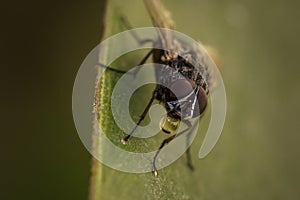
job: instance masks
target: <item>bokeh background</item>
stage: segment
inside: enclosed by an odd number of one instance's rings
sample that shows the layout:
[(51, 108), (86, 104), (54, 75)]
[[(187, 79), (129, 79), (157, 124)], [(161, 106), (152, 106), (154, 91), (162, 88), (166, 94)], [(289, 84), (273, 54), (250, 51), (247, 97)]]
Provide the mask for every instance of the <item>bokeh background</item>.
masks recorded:
[[(228, 98), (228, 112), (224, 132), (214, 152), (221, 167), (212, 178), (209, 188), (216, 188), (213, 194), (203, 195), (202, 199), (222, 199), (222, 195), (231, 195), (226, 199), (300, 199), (299, 123), (300, 102), (299, 36), (300, 2), (291, 0), (268, 0), (264, 1), (252, 0), (238, 0), (215, 1), (199, 0), (177, 1), (165, 0), (165, 5), (171, 11), (176, 24), (176, 29), (205, 44), (213, 46), (218, 50), (221, 58), (222, 71)], [(103, 2), (94, 0), (86, 1), (42, 1), (31, 0), (8, 2), (1, 5), (1, 90), (1, 158), (0, 199), (87, 199), (90, 168), (90, 155), (81, 143), (73, 123), (71, 105), (72, 86), (78, 69), (85, 56), (99, 43), (102, 26)], [(138, 0), (131, 1), (120, 1), (120, 8), (127, 16), (135, 27), (151, 26), (150, 22), (143, 4)]]

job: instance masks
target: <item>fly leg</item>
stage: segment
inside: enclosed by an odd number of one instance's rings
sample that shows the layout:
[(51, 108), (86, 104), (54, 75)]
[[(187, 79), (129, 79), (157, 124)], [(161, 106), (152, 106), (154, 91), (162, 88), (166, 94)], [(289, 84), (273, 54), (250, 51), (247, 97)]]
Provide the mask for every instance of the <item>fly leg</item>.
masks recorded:
[[(141, 67), (141, 65), (145, 64), (149, 57), (153, 54), (154, 50), (152, 48), (146, 55), (139, 63), (137, 68), (131, 73), (129, 74), (133, 74), (135, 77)], [(132, 30), (133, 31), (130, 31), (131, 36), (139, 43), (137, 44), (143, 45), (144, 43), (151, 42), (154, 44), (156, 42), (151, 39), (142, 39), (137, 35), (135, 31)], [(109, 66), (99, 63), (98, 66), (102, 67), (114, 72), (122, 74), (127, 73), (127, 71), (126, 70), (122, 70), (114, 68), (110, 66)], [(128, 21), (124, 16), (121, 16), (120, 18), (121, 22), (123, 25), (127, 30), (131, 30), (132, 29), (132, 27)]]
[(193, 167), (191, 156), (189, 142), (190, 144), (190, 133), (187, 137), (187, 146), (188, 146), (186, 151), (187, 161), (187, 165), (189, 169), (193, 171), (194, 169), (194, 165)]
[(180, 132), (169, 137), (164, 140), (163, 141), (159, 148), (156, 152), (154, 158), (153, 157), (152, 171), (154, 175), (154, 176), (158, 176), (158, 172), (156, 166), (156, 161), (157, 157), (164, 146), (170, 142), (175, 138), (183, 134), (191, 129), (192, 125), (190, 121), (186, 120), (181, 122), (185, 123), (188, 127), (187, 128)]
[[(192, 162), (190, 150), (191, 144), (190, 145), (191, 141), (191, 138), (193, 131), (195, 127), (194, 125), (192, 132), (191, 130), (187, 135), (186, 140), (187, 151), (186, 149), (187, 164), (188, 168), (193, 171), (194, 169), (193, 163)], [(197, 123), (199, 123), (198, 120)]]
[[(120, 141), (124, 144), (126, 144), (127, 143), (129, 139), (140, 124), (144, 119), (150, 108), (154, 100), (156, 99), (157, 95), (157, 90), (155, 89), (150, 100), (147, 105), (136, 125), (130, 133)], [(152, 54), (153, 54), (154, 50), (152, 47), (151, 49), (139, 63), (135, 70), (127, 73), (129, 73), (135, 76), (139, 71), (140, 70), (142, 65), (146, 63), (146, 62)], [(151, 42), (154, 44), (155, 42), (151, 39), (142, 39), (137, 35), (135, 31), (130, 31), (130, 33), (134, 39), (139, 43), (137, 44), (143, 45), (144, 43)], [(125, 70), (121, 70), (108, 66), (101, 64), (97, 64), (100, 66), (112, 71), (123, 74), (128, 72)], [(124, 26), (126, 28), (129, 30), (133, 28), (131, 26), (127, 19), (123, 16), (120, 17), (121, 22)]]
[(142, 44), (149, 42), (153, 42), (153, 43), (155, 42), (151, 39), (142, 39), (137, 35), (135, 31), (134, 31), (130, 29), (134, 29), (133, 28), (125, 16), (122, 15), (120, 18), (122, 24), (127, 30), (131, 30), (130, 33), (135, 40), (141, 45), (144, 45)]
[(127, 143), (129, 139), (140, 124), (144, 119), (150, 108), (153, 102), (156, 98), (157, 94), (157, 90), (154, 90), (154, 91), (151, 98), (142, 114), (136, 125), (128, 135), (126, 136), (121, 140), (122, 144), (126, 144)]
[(152, 48), (140, 62), (138, 65), (138, 66), (134, 71), (130, 72), (126, 71), (128, 70), (123, 70), (111, 67), (112, 66), (103, 65), (105, 64), (98, 63), (97, 66), (102, 67), (111, 71), (122, 74), (127, 73), (131, 74), (135, 76), (136, 76), (136, 75), (140, 69), (143, 64), (145, 64), (145, 63), (148, 59), (153, 53), (154, 50)]
[[(130, 33), (133, 38), (139, 43), (137, 44), (143, 45), (144, 43), (151, 42), (152, 42), (154, 46), (155, 43), (156, 42), (151, 39), (141, 39), (136, 33), (133, 29), (131, 25), (125, 16), (121, 16), (120, 19), (123, 25), (127, 30), (131, 30)], [(136, 75), (141, 68), (141, 65), (145, 64), (148, 58), (153, 54), (154, 50), (155, 49), (151, 49), (141, 61), (138, 65), (134, 72), (134, 76), (136, 76)]]
[[(98, 63), (97, 66), (107, 69), (114, 72), (122, 74), (127, 73), (127, 71), (125, 70), (123, 70), (111, 67), (100, 63)], [(128, 73), (130, 73), (129, 71)]]

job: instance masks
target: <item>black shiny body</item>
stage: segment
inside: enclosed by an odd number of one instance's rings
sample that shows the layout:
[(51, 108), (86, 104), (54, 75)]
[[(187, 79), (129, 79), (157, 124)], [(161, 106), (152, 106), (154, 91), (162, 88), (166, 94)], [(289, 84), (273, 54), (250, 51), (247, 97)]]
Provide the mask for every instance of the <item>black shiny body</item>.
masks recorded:
[[(153, 62), (156, 63), (162, 64), (166, 67), (160, 68), (162, 67), (157, 68), (156, 73), (156, 78), (158, 82), (163, 83), (168, 86), (168, 88), (161, 85), (157, 85), (156, 90), (157, 92), (156, 99), (163, 103), (167, 111), (172, 117), (182, 119), (187, 119), (199, 116), (205, 109), (207, 102), (207, 98), (209, 91), (208, 83), (210, 83), (211, 78), (211, 74), (209, 70), (205, 66), (204, 62), (205, 57), (199, 48), (196, 47), (192, 48), (193, 47), (186, 48), (179, 42), (173, 38), (173, 43), (171, 40), (171, 50), (169, 51), (158, 49), (154, 49), (153, 56)], [(181, 105), (176, 105), (178, 99), (173, 97), (175, 96), (171, 94), (170, 88), (173, 83), (181, 79), (187, 79), (194, 88), (194, 95), (189, 98), (198, 98), (198, 102), (200, 109), (197, 110), (197, 113), (184, 113), (180, 110), (184, 109), (187, 110), (194, 109), (195, 105)], [(174, 106), (182, 107), (178, 111), (174, 111)], [(169, 102), (174, 102), (172, 107)], [(172, 68), (174, 70), (169, 70), (168, 68)]]
[[(173, 140), (181, 135), (185, 133), (188, 145), (194, 127), (190, 119), (201, 116), (205, 110), (208, 103), (208, 99), (209, 91), (214, 85), (212, 76), (213, 74), (210, 67), (207, 63), (208, 56), (203, 48), (200, 47), (199, 44), (187, 44), (174, 37), (171, 30), (173, 26), (172, 20), (167, 16), (169, 16), (159, 1), (144, 1), (152, 20), (153, 26), (157, 27), (158, 40), (153, 41), (153, 47), (149, 53), (142, 59), (138, 66), (145, 64), (147, 59), (152, 55), (154, 65), (161, 65), (155, 68), (155, 76), (158, 84), (153, 92), (152, 96), (132, 131), (120, 141), (126, 145), (129, 139), (144, 119), (155, 99), (161, 102), (166, 109), (167, 115), (162, 118), (160, 126), (162, 131), (172, 135), (163, 140), (153, 158), (152, 169), (154, 176), (158, 175), (156, 164), (157, 158), (162, 148)], [(187, 155), (187, 166), (193, 171), (189, 146), (186, 151)], [(184, 123), (186, 128), (180, 131), (176, 131), (180, 122)], [(139, 43), (150, 42), (146, 39), (142, 40), (134, 34), (133, 35)], [(129, 28), (127, 21), (123, 19)], [(139, 71), (138, 69), (135, 74)]]

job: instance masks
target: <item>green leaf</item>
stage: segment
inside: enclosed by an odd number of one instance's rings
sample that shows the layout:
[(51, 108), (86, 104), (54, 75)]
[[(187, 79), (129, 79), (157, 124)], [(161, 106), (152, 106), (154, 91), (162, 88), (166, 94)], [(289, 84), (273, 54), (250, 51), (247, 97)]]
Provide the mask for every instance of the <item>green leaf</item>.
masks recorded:
[[(197, 137), (191, 150), (193, 162), (195, 166), (195, 171), (191, 171), (186, 164), (186, 157), (185, 155), (169, 166), (163, 169), (159, 170), (159, 177), (154, 177), (152, 173), (136, 174), (121, 172), (110, 168), (93, 159), (90, 189), (90, 200), (101, 200), (120, 199), (124, 200), (141, 199), (147, 199), (151, 200), (162, 199), (197, 199), (201, 194), (205, 188), (201, 181), (203, 174), (201, 173), (200, 161), (198, 158), (198, 153), (203, 137)], [(107, 70), (101, 79), (97, 80), (95, 94), (97, 115), (95, 121), (95, 132), (101, 127), (111, 141), (116, 145), (129, 151), (138, 152), (146, 152), (158, 149), (163, 139), (169, 136), (161, 133), (153, 139), (145, 139), (131, 138), (129, 145), (121, 145), (120, 138), (126, 136), (115, 123), (110, 107), (110, 98), (114, 87), (121, 75), (117, 73)], [(118, 1), (108, 1), (106, 6), (103, 39), (107, 38), (112, 35), (125, 30), (120, 21), (120, 16), (124, 14)], [(131, 103), (131, 108), (132, 118), (136, 121), (150, 99), (154, 85), (144, 87), (135, 93)], [(147, 51), (140, 51), (128, 56), (122, 57), (113, 63), (113, 67), (118, 68), (123, 65), (124, 66), (137, 65)], [(94, 151), (99, 154), (103, 151), (100, 139), (94, 136)], [(201, 120), (200, 136), (204, 133), (207, 128), (209, 117), (209, 112), (207, 116)], [(161, 7), (155, 7), (150, 1), (146, 1), (149, 9), (164, 9)], [(166, 11), (159, 12), (159, 10), (153, 10), (152, 15), (157, 15)], [(108, 52), (101, 52), (102, 56), (109, 54), (109, 49)], [(146, 10), (142, 11), (146, 14)], [(168, 27), (168, 24), (163, 25)], [(112, 49), (117, 47), (111, 47)], [(169, 17), (169, 15), (164, 16)]]

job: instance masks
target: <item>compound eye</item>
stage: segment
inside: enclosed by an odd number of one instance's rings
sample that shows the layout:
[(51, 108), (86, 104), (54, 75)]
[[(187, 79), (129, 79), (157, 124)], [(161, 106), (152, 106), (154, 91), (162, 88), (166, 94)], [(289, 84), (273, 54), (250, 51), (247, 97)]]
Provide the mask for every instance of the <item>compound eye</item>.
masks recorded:
[(195, 111), (193, 117), (197, 117), (198, 116), (204, 112), (207, 106), (208, 100), (207, 94), (206, 93), (202, 87), (200, 87), (199, 90), (197, 97), (198, 104), (195, 108)]
[(179, 79), (175, 81), (174, 81), (170, 87), (171, 93), (170, 95), (171, 99), (180, 99), (188, 95), (193, 91), (195, 87), (195, 83), (193, 81), (186, 79)]

